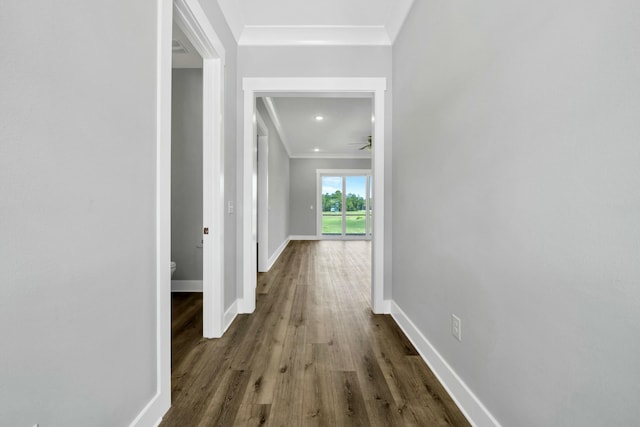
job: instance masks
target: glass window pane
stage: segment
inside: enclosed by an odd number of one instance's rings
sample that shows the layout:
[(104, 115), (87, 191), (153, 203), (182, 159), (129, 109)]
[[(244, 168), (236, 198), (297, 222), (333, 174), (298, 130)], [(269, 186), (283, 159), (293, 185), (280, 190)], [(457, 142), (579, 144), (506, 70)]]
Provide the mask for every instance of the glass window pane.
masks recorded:
[(346, 235), (364, 235), (366, 231), (366, 185), (367, 181), (366, 176), (346, 176), (346, 186), (345, 190), (346, 196), (345, 200), (346, 220)]
[(322, 176), (321, 188), (322, 196), (322, 235), (342, 235), (342, 176)]

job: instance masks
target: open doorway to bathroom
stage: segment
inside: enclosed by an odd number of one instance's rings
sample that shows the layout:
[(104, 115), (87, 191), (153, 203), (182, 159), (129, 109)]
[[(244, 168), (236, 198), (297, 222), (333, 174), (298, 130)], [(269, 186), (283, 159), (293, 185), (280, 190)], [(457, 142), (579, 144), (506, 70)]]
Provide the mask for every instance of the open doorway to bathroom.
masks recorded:
[(202, 59), (178, 26), (173, 24), (172, 113), (171, 190), (171, 234), (172, 292), (202, 292), (203, 288), (203, 112), (203, 80)]
[[(172, 272), (171, 285), (172, 331), (181, 330), (180, 336), (190, 336), (194, 339), (200, 339), (203, 335), (203, 174), (203, 60), (183, 31), (174, 22), (172, 44), (171, 161), (171, 262)], [(180, 349), (187, 346), (172, 344), (172, 368), (176, 368), (175, 361), (179, 359)]]
[(198, 0), (174, 0), (158, 3), (157, 88), (156, 133), (157, 174), (156, 203), (156, 259), (157, 267), (156, 296), (157, 388), (155, 397), (138, 417), (138, 424), (152, 425), (169, 409), (171, 398), (171, 386), (180, 371), (171, 363), (176, 356), (176, 350), (184, 346), (184, 339), (176, 337), (172, 330), (172, 300), (170, 268), (171, 256), (171, 165), (172, 55), (173, 23), (177, 24), (202, 59), (202, 114), (204, 119), (202, 123), (202, 253), (202, 299), (201, 320), (193, 322), (198, 324), (196, 339), (221, 337), (234, 317), (225, 317), (224, 268), (225, 217), (224, 128), (224, 81), (225, 49)]

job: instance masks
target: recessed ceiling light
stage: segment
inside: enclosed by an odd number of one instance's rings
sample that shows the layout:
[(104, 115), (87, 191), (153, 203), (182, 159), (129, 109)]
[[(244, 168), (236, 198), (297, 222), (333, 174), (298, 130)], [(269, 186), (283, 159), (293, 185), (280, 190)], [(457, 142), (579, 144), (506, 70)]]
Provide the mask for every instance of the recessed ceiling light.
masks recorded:
[(318, 116), (315, 116), (315, 120), (317, 121), (321, 121), (324, 120), (324, 117), (320, 115), (316, 115)]
[(314, 148), (314, 152), (318, 152), (321, 150), (318, 148)]

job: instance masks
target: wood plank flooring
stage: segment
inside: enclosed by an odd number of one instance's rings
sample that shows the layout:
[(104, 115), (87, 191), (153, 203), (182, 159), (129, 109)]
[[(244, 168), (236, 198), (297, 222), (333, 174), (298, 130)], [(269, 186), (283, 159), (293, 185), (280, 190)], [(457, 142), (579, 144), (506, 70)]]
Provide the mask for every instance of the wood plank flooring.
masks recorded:
[(212, 340), (202, 338), (202, 294), (172, 294), (172, 405), (161, 426), (469, 426), (468, 422), (390, 316), (372, 314), (370, 310), (370, 243), (362, 241), (292, 241), (270, 272), (258, 275), (257, 308), (253, 314), (238, 316), (222, 339)]

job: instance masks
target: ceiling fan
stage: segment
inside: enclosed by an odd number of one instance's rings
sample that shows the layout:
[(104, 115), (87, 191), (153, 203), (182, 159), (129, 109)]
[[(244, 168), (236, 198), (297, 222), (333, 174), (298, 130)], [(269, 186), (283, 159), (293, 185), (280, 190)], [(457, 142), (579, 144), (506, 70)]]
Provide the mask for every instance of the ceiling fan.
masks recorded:
[[(370, 134), (367, 138), (368, 143), (364, 145), (359, 148), (359, 150), (364, 150), (366, 149), (370, 151), (372, 150), (372, 137)], [(361, 143), (350, 143), (353, 145), (357, 144), (359, 145)]]

